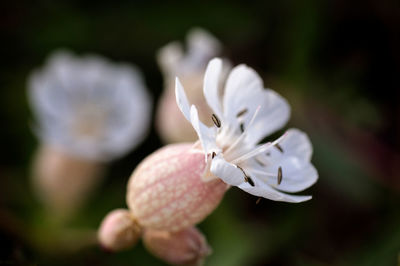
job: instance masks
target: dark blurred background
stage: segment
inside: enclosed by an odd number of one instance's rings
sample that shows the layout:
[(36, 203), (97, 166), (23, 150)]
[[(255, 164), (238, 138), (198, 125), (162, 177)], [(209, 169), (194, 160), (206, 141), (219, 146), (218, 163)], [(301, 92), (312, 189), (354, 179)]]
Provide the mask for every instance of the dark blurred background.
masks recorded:
[[(226, 1), (182, 2), (132, 1), (9, 1), (1, 3), (0, 30), (1, 37), (0, 62), (1, 111), (0, 151), (0, 265), (164, 265), (150, 254), (140, 244), (131, 250), (109, 255), (96, 246), (65, 253), (56, 246), (72, 237), (68, 232), (59, 240), (42, 219), (40, 207), (32, 192), (29, 179), (31, 160), (38, 143), (31, 130), (32, 115), (26, 99), (26, 80), (31, 70), (43, 65), (48, 54), (59, 48), (67, 48), (79, 53), (97, 53), (117, 61), (131, 62), (141, 68), (152, 96), (157, 100), (163, 89), (162, 76), (154, 58), (157, 49), (173, 40), (183, 40), (188, 30), (197, 25), (207, 29), (224, 43), (224, 53), (234, 64), (245, 63), (256, 69), (263, 77), (266, 86), (275, 90), (288, 99), (292, 107), (292, 116), (289, 126), (300, 128), (308, 133), (314, 145), (313, 162), (319, 172), (319, 182), (304, 193), (313, 195), (313, 200), (300, 204), (289, 204), (263, 200), (256, 205), (256, 198), (237, 189), (231, 189), (218, 209), (200, 225), (214, 251), (205, 265), (398, 265), (400, 258), (400, 152), (399, 88), (400, 52), (400, 3), (396, 1), (327, 1), (308, 0), (304, 1)], [(154, 127), (144, 143), (127, 156), (111, 165), (104, 183), (86, 206), (71, 222), (71, 228), (97, 228), (104, 215), (112, 209), (125, 206), (126, 184), (131, 172), (144, 157), (162, 145)]]

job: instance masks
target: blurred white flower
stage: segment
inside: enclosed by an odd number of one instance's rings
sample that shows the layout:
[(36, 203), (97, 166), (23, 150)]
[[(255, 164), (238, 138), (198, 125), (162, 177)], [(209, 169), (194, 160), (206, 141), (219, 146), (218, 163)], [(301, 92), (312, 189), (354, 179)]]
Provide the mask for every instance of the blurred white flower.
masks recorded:
[(217, 177), (229, 185), (236, 186), (251, 194), (273, 200), (291, 202), (301, 202), (311, 199), (311, 196), (302, 196), (290, 195), (282, 192), (296, 192), (304, 190), (316, 182), (318, 174), (311, 162), (312, 146), (306, 134), (296, 129), (290, 129), (280, 138), (270, 143), (258, 144), (263, 138), (282, 127), (290, 117), (290, 108), (286, 100), (270, 89), (264, 89), (262, 81), (254, 70), (244, 65), (239, 65), (232, 70), (227, 79), (223, 96), (219, 92), (219, 80), (223, 62), (219, 59), (212, 59), (209, 64), (205, 73), (203, 90), (206, 101), (213, 111), (212, 119), (215, 125), (214, 127), (208, 127), (199, 120), (197, 109), (194, 105), (190, 106), (182, 86), (177, 77), (176, 82), (176, 98), (179, 108), (196, 131), (204, 151), (207, 165), (212, 173), (204, 177), (211, 179)]
[(177, 75), (181, 76), (198, 72), (203, 72), (209, 60), (217, 55), (221, 52), (221, 44), (217, 39), (204, 29), (198, 28), (193, 28), (187, 35), (187, 48), (185, 53), (180, 42), (172, 42), (160, 49), (157, 56), (158, 62), (165, 76), (173, 79)]
[(28, 84), (30, 101), (37, 119), (38, 124), (36, 131), (42, 142), (55, 146), (67, 153), (81, 158), (98, 161), (108, 161), (121, 156), (128, 152), (144, 138), (149, 125), (151, 112), (151, 101), (141, 75), (136, 68), (127, 64), (114, 64), (99, 56), (89, 55), (79, 58), (66, 51), (60, 51), (51, 55), (45, 67), (36, 71), (30, 76)]
[(36, 194), (50, 211), (51, 215), (60, 219), (69, 218), (86, 200), (102, 180), (104, 169), (103, 164), (124, 155), (143, 140), (148, 129), (151, 113), (151, 99), (147, 92), (141, 75), (137, 69), (127, 64), (114, 64), (99, 56), (89, 55), (79, 58), (66, 51), (59, 51), (50, 56), (46, 65), (41, 69), (34, 72), (28, 80), (28, 87), (29, 99), (36, 117), (35, 131), (40, 139), (40, 145), (33, 161), (33, 183)]
[[(196, 138), (196, 134), (192, 127), (184, 118), (176, 105), (174, 85), (175, 77), (179, 76), (184, 85), (191, 89), (186, 92), (189, 98), (199, 109), (205, 117), (211, 115), (211, 111), (205, 101), (201, 89), (204, 72), (207, 64), (210, 59), (220, 54), (222, 46), (219, 41), (208, 32), (199, 28), (195, 28), (188, 33), (186, 43), (186, 49), (183, 48), (181, 43), (177, 42), (173, 42), (160, 49), (157, 56), (158, 63), (163, 73), (165, 86), (164, 90), (157, 109), (156, 122), (157, 129), (161, 137), (165, 142), (170, 143), (188, 141), (194, 141)], [(228, 71), (228, 64), (226, 64), (227, 68)]]

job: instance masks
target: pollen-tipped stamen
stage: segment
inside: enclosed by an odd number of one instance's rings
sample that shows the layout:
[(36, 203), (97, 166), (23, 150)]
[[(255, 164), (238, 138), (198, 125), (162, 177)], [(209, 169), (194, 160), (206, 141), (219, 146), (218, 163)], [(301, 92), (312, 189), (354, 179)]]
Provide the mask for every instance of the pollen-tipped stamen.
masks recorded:
[(237, 113), (236, 117), (238, 118), (242, 116), (248, 112), (248, 109), (246, 108), (241, 111)]
[(284, 151), (282, 147), (277, 143), (275, 146), (281, 153), (284, 153)]
[(250, 121), (248, 125), (244, 130), (241, 135), (237, 138), (233, 144), (229, 146), (227, 150), (224, 151), (224, 153), (228, 153), (238, 145), (246, 135), (247, 133), (247, 129), (250, 128), (254, 121), (257, 115), (258, 114), (261, 107), (262, 106), (258, 106), (253, 115), (253, 116)]
[(221, 127), (221, 122), (219, 118), (214, 114), (212, 114), (212, 120), (216, 127), (219, 128)]
[(268, 172), (255, 169), (252, 169), (251, 173), (252, 172), (254, 174), (262, 176), (271, 177), (275, 178), (277, 176), (275, 175), (277, 174)]
[(279, 167), (278, 169), (277, 184), (280, 185), (282, 181), (282, 176), (283, 178), (282, 173), (282, 167)]
[(257, 148), (233, 160), (232, 161), (231, 163), (236, 165), (241, 162), (245, 161), (264, 152), (274, 146), (278, 143), (279, 143), (286, 137), (286, 133), (284, 134), (276, 140), (272, 142), (270, 142), (260, 146)]
[(247, 175), (243, 168), (237, 165), (236, 167), (241, 170), (244, 176), (244, 178), (245, 182), (249, 183), (251, 186), (255, 186), (254, 182), (251, 177)]

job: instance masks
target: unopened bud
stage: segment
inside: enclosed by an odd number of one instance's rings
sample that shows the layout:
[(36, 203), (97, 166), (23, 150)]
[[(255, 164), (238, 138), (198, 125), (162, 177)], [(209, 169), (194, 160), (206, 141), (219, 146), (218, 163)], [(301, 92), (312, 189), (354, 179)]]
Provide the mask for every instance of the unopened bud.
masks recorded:
[(205, 257), (211, 253), (211, 249), (208, 245), (205, 238), (200, 231), (194, 227), (190, 227), (174, 233), (166, 231), (151, 230), (145, 230), (143, 237), (143, 241), (147, 249), (156, 256), (170, 264), (177, 265), (201, 265)]
[(201, 221), (215, 209), (219, 204), (228, 187), (224, 182), (217, 178), (212, 178), (204, 182), (203, 175), (211, 175), (206, 167), (205, 159), (203, 151), (193, 148), (193, 144), (173, 144), (162, 148), (146, 158), (136, 169), (129, 180), (127, 192), (127, 203), (135, 218), (143, 228), (172, 231), (178, 231), (182, 229), (196, 224)]
[(109, 213), (104, 219), (101, 224), (100, 228), (98, 232), (98, 239), (101, 246), (107, 250), (112, 251), (119, 251), (127, 249), (135, 245), (141, 235), (141, 231), (139, 227), (134, 220), (131, 214), (128, 210), (121, 209), (117, 209)]

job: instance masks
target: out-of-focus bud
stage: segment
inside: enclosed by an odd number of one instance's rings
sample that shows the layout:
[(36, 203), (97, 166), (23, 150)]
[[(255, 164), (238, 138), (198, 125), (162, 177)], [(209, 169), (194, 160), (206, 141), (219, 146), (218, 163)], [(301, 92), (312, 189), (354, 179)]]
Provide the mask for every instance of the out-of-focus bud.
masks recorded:
[(211, 249), (208, 245), (206, 240), (202, 233), (194, 227), (190, 227), (174, 233), (166, 231), (151, 230), (145, 230), (143, 234), (143, 241), (147, 249), (156, 256), (170, 264), (177, 265), (202, 265), (204, 258), (211, 253)]
[(136, 244), (141, 235), (141, 230), (128, 210), (120, 209), (116, 209), (109, 213), (104, 219), (101, 224), (100, 228), (98, 232), (98, 239), (101, 246), (107, 250), (112, 251), (119, 251), (127, 249), (131, 247)]
[(65, 153), (53, 146), (44, 145), (39, 148), (33, 163), (33, 185), (38, 196), (47, 207), (51, 210), (52, 214), (61, 217), (67, 217), (76, 209), (80, 206), (91, 193), (102, 178), (104, 168), (100, 163), (89, 160), (80, 159), (69, 155)]
[[(156, 118), (156, 123), (161, 136), (166, 143), (193, 141), (198, 138), (196, 133), (193, 128), (184, 117), (177, 106), (175, 92), (175, 82), (171, 82), (165, 85), (168, 86), (164, 91), (158, 106)], [(210, 122), (206, 125), (211, 126), (212, 122), (210, 118), (212, 113), (205, 100), (203, 94), (202, 86), (203, 78), (203, 72), (200, 72), (185, 76), (180, 80), (185, 87), (190, 87), (190, 90), (187, 94), (189, 99), (199, 110), (200, 118), (203, 121)]]
[[(197, 135), (191, 126), (182, 115), (176, 104), (175, 91), (175, 77), (178, 75), (182, 83), (185, 88), (192, 88), (187, 93), (189, 100), (198, 107), (200, 113), (206, 118), (211, 117), (211, 111), (205, 101), (202, 90), (204, 72), (207, 64), (210, 59), (220, 54), (221, 48), (220, 42), (208, 32), (199, 28), (195, 28), (190, 31), (187, 36), (187, 48), (185, 54), (180, 43), (173, 42), (161, 48), (158, 54), (157, 59), (164, 76), (164, 91), (159, 103), (156, 116), (156, 126), (161, 137), (166, 143), (185, 142), (196, 141)], [(209, 121), (208, 118), (202, 121)]]
[(135, 170), (129, 180), (127, 192), (127, 203), (135, 218), (142, 227), (148, 229), (166, 230), (175, 232), (196, 224), (201, 221), (215, 209), (219, 204), (228, 187), (228, 185), (223, 182), (218, 178), (210, 178), (210, 173), (206, 164), (203, 151), (190, 144), (171, 144), (155, 152), (146, 158)]

